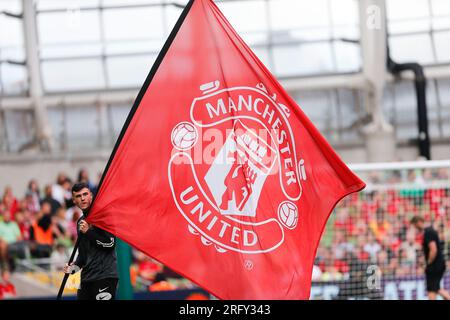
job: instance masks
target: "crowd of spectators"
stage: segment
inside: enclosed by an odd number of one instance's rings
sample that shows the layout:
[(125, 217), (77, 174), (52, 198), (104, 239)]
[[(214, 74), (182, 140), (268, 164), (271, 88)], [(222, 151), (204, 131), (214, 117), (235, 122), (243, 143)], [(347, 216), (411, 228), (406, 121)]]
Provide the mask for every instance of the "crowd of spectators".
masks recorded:
[[(446, 253), (450, 242), (450, 237), (446, 231), (450, 229), (450, 185), (434, 185), (435, 181), (450, 183), (450, 173), (448, 169), (413, 171), (406, 173), (393, 171), (387, 175), (372, 173), (364, 179), (369, 184), (364, 192), (350, 195), (340, 202), (330, 219), (317, 252), (312, 281), (332, 281), (348, 279), (354, 264), (376, 265), (384, 276), (403, 276), (423, 274), (424, 266), (420, 236), (409, 225), (409, 219), (415, 215), (421, 215), (438, 230), (440, 237), (445, 243)], [(46, 185), (42, 189), (37, 180), (31, 180), (23, 197), (18, 197), (10, 187), (6, 187), (0, 200), (0, 264), (1, 268), (0, 291), (0, 299), (3, 292), (15, 293), (9, 281), (10, 274), (15, 270), (17, 259), (48, 259), (53, 270), (60, 270), (67, 261), (77, 237), (76, 223), (82, 213), (72, 202), (70, 189), (73, 183), (81, 181), (88, 183), (92, 191), (96, 193), (96, 186), (89, 178), (88, 172), (84, 169), (80, 169), (77, 180), (73, 180), (63, 173), (58, 174), (55, 183)], [(162, 290), (173, 289), (177, 287), (166, 281), (168, 277), (180, 280), (181, 286), (190, 284), (182, 283), (183, 279), (170, 270), (139, 251), (133, 250), (133, 264), (131, 270), (132, 281), (135, 285), (137, 277), (147, 282), (150, 290)]]
[(427, 169), (425, 170), (413, 170), (406, 172), (393, 171), (388, 174), (373, 173), (367, 177), (367, 186), (366, 191), (350, 195), (340, 202), (330, 219), (317, 252), (313, 275), (313, 281), (336, 281), (348, 279), (353, 265), (375, 265), (384, 277), (394, 276), (399, 277), (406, 276), (423, 275), (425, 264), (422, 252), (422, 238), (409, 223), (410, 219), (415, 215), (420, 215), (438, 231), (440, 238), (444, 243), (445, 253), (448, 258), (448, 249), (450, 245), (450, 176), (448, 168), (435, 170)]
[[(73, 180), (63, 173), (57, 175), (55, 183), (46, 185), (42, 190), (35, 179), (29, 181), (25, 194), (21, 197), (17, 196), (10, 187), (6, 186), (0, 199), (0, 258), (1, 278), (0, 291), (7, 292), (14, 294), (13, 286), (9, 280), (10, 274), (16, 270), (16, 263), (18, 259), (46, 259), (45, 268), (60, 269), (68, 259), (68, 252), (76, 240), (77, 235), (76, 228), (76, 223), (82, 212), (73, 205), (70, 192)], [(81, 169), (78, 176), (78, 181), (84, 181), (90, 184), (95, 193), (95, 186), (90, 183), (87, 170)], [(0, 298), (6, 296), (0, 292)]]
[[(0, 285), (0, 299), (15, 294), (14, 287), (10, 281), (10, 275), (17, 269), (17, 261), (21, 259), (31, 259), (45, 269), (51, 271), (61, 271), (64, 265), (68, 261), (77, 237), (77, 221), (82, 214), (81, 210), (74, 206), (71, 195), (71, 188), (74, 182), (86, 182), (94, 194), (98, 186), (90, 180), (87, 170), (81, 168), (76, 180), (72, 179), (65, 173), (59, 173), (54, 184), (49, 184), (41, 187), (38, 181), (33, 179), (29, 181), (25, 194), (21, 197), (15, 194), (10, 186), (6, 186), (0, 199), (0, 266), (1, 270)], [(184, 280), (171, 271), (142, 253), (133, 249), (133, 263), (131, 269), (132, 280), (135, 285), (137, 276), (149, 285), (148, 290), (166, 290), (174, 288), (167, 280), (167, 278)], [(181, 283), (181, 288), (185, 285)]]

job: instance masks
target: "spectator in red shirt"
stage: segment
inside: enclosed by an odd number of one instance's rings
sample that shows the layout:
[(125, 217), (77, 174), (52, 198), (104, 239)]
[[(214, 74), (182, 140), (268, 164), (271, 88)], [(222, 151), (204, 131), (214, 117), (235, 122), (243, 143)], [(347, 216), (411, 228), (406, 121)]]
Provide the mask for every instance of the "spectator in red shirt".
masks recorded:
[(16, 198), (13, 194), (12, 189), (10, 186), (6, 186), (5, 189), (2, 200), (2, 202), (4, 206), (4, 210), (10, 212), (12, 220), (16, 219), (15, 218), (15, 213), (17, 212), (18, 208), (18, 202)]
[(22, 210), (21, 210), (17, 212), (15, 216), (15, 220), (19, 227), (21, 233), (22, 239), (22, 240), (27, 241), (31, 238), (30, 237), (29, 230), (31, 225), (29, 212)]

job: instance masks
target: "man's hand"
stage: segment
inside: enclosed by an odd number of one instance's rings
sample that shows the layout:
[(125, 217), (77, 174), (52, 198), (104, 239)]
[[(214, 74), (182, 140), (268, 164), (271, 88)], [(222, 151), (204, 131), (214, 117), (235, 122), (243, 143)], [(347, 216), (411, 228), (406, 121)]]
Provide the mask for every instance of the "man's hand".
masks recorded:
[(64, 273), (69, 274), (74, 274), (80, 270), (80, 268), (72, 262), (70, 265), (66, 263), (63, 269)]
[(84, 234), (89, 230), (90, 226), (85, 220), (81, 220), (80, 223), (80, 228), (79, 228), (82, 233)]

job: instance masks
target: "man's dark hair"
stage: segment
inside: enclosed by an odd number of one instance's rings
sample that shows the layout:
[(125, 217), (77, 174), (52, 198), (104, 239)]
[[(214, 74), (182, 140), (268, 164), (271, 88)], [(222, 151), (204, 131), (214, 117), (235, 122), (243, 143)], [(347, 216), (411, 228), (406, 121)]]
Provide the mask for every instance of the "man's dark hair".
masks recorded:
[(84, 187), (85, 188), (89, 189), (89, 187), (86, 183), (82, 182), (78, 183), (75, 183), (72, 187), (72, 193), (81, 191)]
[(419, 216), (414, 216), (410, 221), (411, 224), (415, 224), (419, 222), (423, 222), (425, 221), (423, 217)]

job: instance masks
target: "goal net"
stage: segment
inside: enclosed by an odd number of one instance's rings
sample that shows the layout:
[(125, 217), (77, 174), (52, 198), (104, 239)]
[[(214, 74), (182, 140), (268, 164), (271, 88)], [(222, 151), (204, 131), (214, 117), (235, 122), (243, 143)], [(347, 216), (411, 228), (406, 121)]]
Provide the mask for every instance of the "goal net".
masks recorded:
[(427, 295), (424, 275), (425, 263), (422, 248), (422, 238), (409, 223), (412, 217), (418, 215), (423, 217), (428, 225), (432, 225), (438, 233), (444, 249), (444, 255), (447, 265), (447, 271), (440, 286), (450, 290), (449, 252), (450, 238), (450, 161), (384, 163), (355, 165), (351, 167), (367, 184), (366, 189), (358, 194), (352, 194), (339, 203), (329, 220), (317, 251), (313, 273), (313, 281), (310, 299), (426, 299)]

